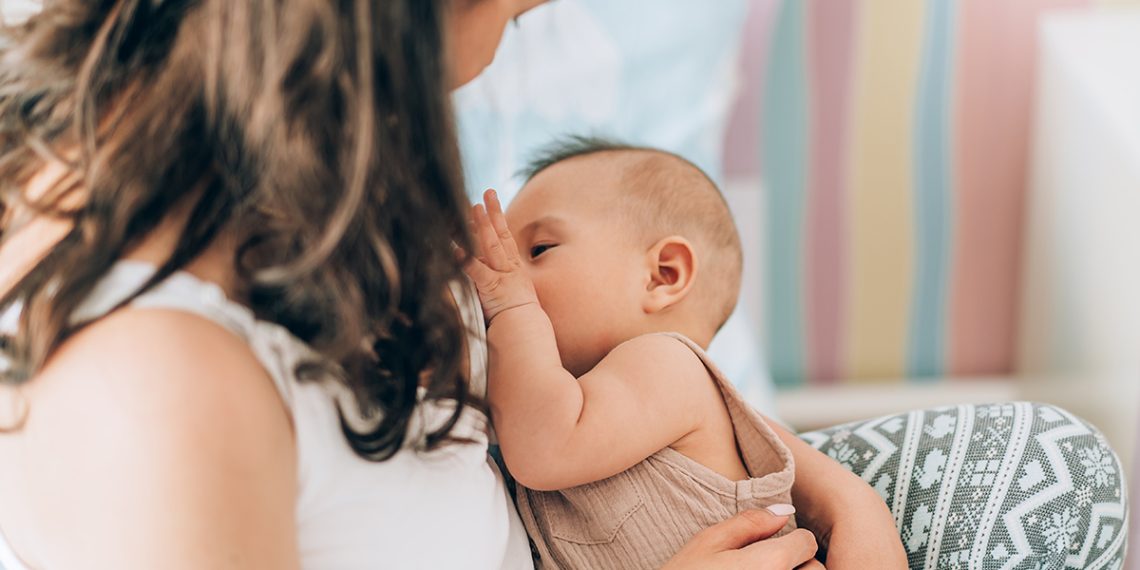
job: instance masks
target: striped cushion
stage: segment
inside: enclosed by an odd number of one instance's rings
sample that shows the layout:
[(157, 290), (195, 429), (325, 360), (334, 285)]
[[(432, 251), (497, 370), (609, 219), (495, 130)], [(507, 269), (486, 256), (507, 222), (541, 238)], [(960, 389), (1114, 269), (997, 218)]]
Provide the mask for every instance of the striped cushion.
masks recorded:
[(773, 376), (779, 385), (1002, 373), (1011, 370), (1015, 338), (1020, 242), (1033, 92), (1037, 18), (1046, 11), (1092, 4), (1094, 0), (935, 0), (896, 2), (881, 0), (755, 0), (744, 49), (757, 104), (746, 100), (738, 108), (734, 128), (727, 136), (726, 176), (741, 177), (759, 174), (766, 187), (765, 334)]

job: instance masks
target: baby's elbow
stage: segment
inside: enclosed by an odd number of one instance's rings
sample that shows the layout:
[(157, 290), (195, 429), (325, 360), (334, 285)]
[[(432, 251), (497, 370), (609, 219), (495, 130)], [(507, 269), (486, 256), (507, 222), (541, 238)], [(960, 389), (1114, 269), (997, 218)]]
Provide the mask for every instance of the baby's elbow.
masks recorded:
[(565, 489), (571, 486), (564, 484), (558, 476), (544, 473), (533, 476), (529, 473), (521, 477), (515, 477), (517, 483), (526, 488), (535, 491), (539, 491), (550, 492)]
[(566, 468), (543, 454), (525, 454), (521, 457), (517, 454), (512, 456), (504, 450), (503, 459), (510, 474), (517, 484), (535, 491), (557, 491), (574, 485), (567, 484), (570, 478)]

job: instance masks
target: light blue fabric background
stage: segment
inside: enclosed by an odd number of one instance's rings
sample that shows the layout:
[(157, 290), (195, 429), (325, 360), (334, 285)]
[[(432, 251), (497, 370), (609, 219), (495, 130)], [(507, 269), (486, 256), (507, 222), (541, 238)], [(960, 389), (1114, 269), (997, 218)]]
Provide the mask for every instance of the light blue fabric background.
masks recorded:
[[(739, 83), (738, 60), (742, 32), (749, 5), (746, 0), (557, 0), (528, 13), (508, 29), (494, 63), (481, 76), (455, 94), (465, 173), (472, 198), (491, 186), (509, 201), (522, 182), (515, 176), (535, 151), (556, 137), (568, 134), (602, 135), (635, 144), (659, 147), (687, 157), (721, 183), (723, 144), (727, 123)], [(773, 412), (771, 385), (761, 354), (761, 342), (743, 308), (739, 308), (710, 347), (710, 354), (754, 406)]]

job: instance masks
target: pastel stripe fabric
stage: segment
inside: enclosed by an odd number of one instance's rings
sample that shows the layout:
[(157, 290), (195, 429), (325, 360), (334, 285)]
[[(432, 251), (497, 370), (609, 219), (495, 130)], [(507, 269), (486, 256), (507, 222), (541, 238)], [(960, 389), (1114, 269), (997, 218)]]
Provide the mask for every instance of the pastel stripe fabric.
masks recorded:
[[(745, 42), (746, 62), (760, 78), (749, 84), (760, 101), (756, 108), (738, 107), (738, 123), (759, 125), (756, 140), (729, 131), (726, 175), (759, 175), (765, 190), (765, 336), (773, 377), (781, 387), (841, 382), (921, 381), (947, 375), (1001, 374), (1013, 367), (1020, 254), (1038, 19), (1046, 11), (1094, 5), (1093, 0), (917, 0), (899, 3), (889, 0), (769, 0), (753, 2), (753, 19)], [(739, 159), (748, 151), (757, 158), (749, 165)]]
[(949, 144), (952, 136), (949, 103), (952, 74), (952, 42), (955, 18), (952, 0), (932, 0), (928, 6), (924, 24), (925, 35), (919, 78), (914, 130), (915, 143), (914, 168), (914, 215), (918, 226), (926, 230), (915, 234), (916, 243), (915, 292), (912, 298), (911, 315), (909, 325), (911, 348), (908, 352), (907, 376), (922, 378), (938, 375), (944, 370), (944, 353), (950, 244), (951, 181), (953, 176)]
[(780, 10), (772, 40), (772, 57), (768, 69), (762, 108), (762, 161), (768, 194), (767, 218), (765, 223), (768, 258), (766, 320), (766, 338), (772, 377), (778, 383), (801, 374), (806, 361), (804, 316), (804, 253), (801, 239), (789, 240), (787, 236), (805, 236), (805, 192), (807, 172), (807, 84), (804, 42), (805, 3), (793, 0), (784, 3)]
[(847, 229), (843, 205), (849, 191), (848, 182), (844, 175), (850, 134), (850, 111), (847, 103), (850, 98), (853, 63), (848, 55), (854, 48), (854, 2), (831, 2), (829, 9), (820, 9), (827, 0), (813, 0), (809, 5), (808, 44), (816, 47), (810, 51), (811, 81), (817, 87), (812, 93), (811, 155), (810, 170), (816, 174), (809, 179), (807, 225), (815, 230), (806, 237), (808, 299), (813, 300), (807, 307), (807, 338), (813, 357), (807, 364), (809, 376), (828, 381), (839, 378), (843, 369), (843, 339), (846, 275), (846, 260), (839, 254)]
[(850, 276), (846, 360), (848, 368), (858, 372), (856, 379), (899, 378), (905, 373), (899, 347), (906, 346), (907, 302), (912, 294), (914, 224), (911, 159), (913, 152), (912, 121), (921, 39), (923, 2), (857, 1), (857, 41), (852, 146), (849, 248)]

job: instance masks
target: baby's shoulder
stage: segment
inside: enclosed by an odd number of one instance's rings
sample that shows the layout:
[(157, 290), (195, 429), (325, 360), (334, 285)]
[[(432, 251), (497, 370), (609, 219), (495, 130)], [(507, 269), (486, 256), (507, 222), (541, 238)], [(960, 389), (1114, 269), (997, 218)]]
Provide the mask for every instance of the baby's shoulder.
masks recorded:
[(652, 333), (639, 336), (624, 342), (611, 351), (605, 359), (608, 365), (623, 368), (634, 369), (641, 373), (632, 376), (651, 378), (657, 385), (663, 382), (692, 383), (694, 378), (708, 378), (709, 372), (700, 356), (682, 337), (663, 333)]
[(701, 362), (701, 358), (697, 353), (703, 350), (687, 337), (679, 333), (661, 332), (653, 332), (634, 337), (619, 344), (610, 354), (622, 352), (655, 353), (663, 355), (674, 355)]

